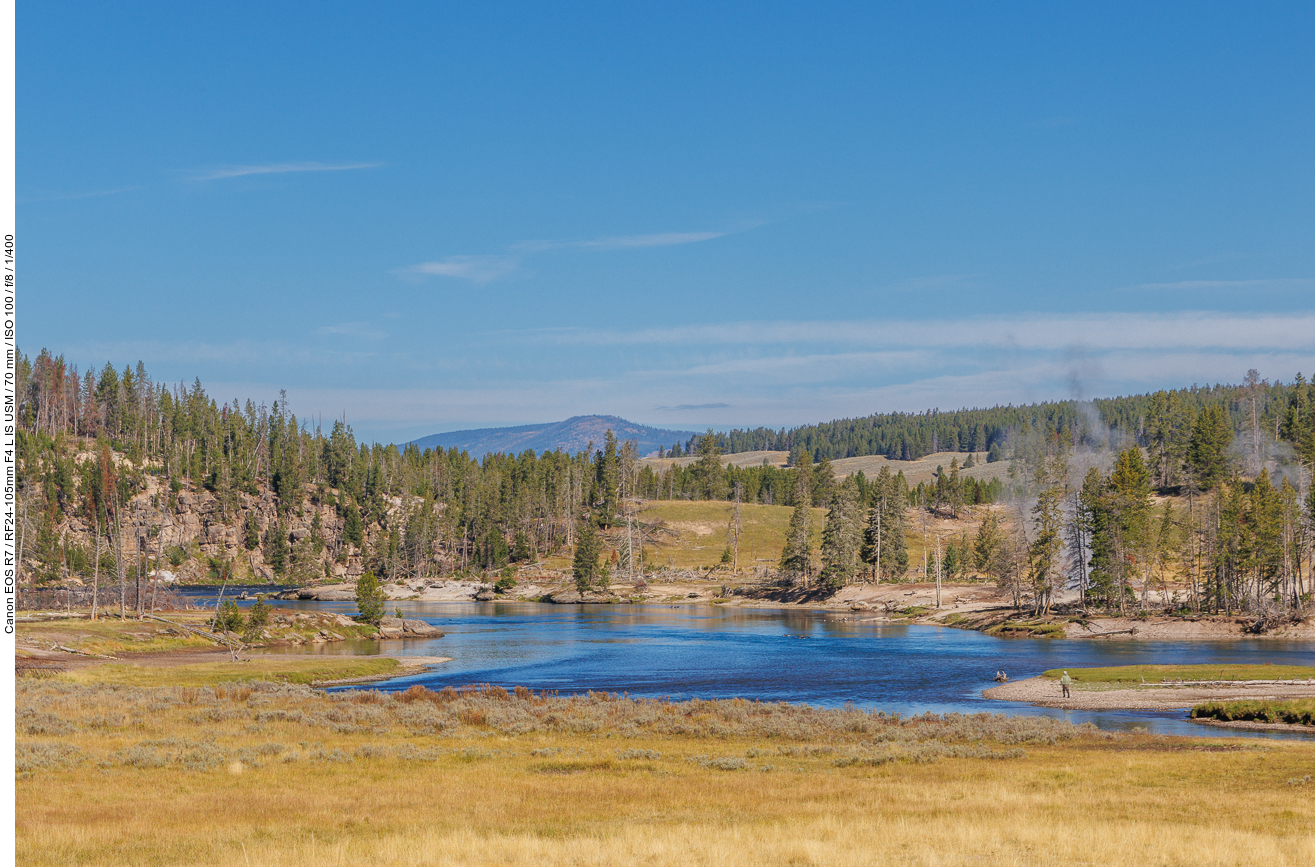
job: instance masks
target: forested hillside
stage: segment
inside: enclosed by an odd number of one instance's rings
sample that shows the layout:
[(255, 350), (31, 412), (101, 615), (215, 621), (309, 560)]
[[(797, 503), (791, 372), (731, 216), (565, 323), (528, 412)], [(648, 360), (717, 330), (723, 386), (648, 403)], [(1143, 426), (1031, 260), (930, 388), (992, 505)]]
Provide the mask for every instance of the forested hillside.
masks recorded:
[[(196, 381), (189, 387), (154, 382), (142, 364), (82, 372), (44, 351), (18, 363), (18, 463), (21, 577), (29, 582), (106, 581), (129, 585), (160, 568), (187, 578), (258, 578), (302, 582), (374, 571), (388, 580), (417, 579), (502, 567), (577, 548), (577, 539), (621, 522), (628, 503), (641, 499), (717, 499), (794, 506), (829, 506), (836, 520), (821, 557), (830, 580), (849, 580), (864, 561), (891, 578), (903, 574), (897, 551), (877, 552), (873, 539), (897, 527), (907, 506), (950, 511), (998, 499), (1002, 489), (960, 477), (955, 466), (911, 491), (898, 474), (836, 483), (825, 453), (815, 464), (808, 442), (834, 444), (844, 436), (924, 435), (943, 448), (951, 431), (972, 430), (970, 447), (989, 446), (1031, 468), (1016, 477), (1019, 497), (1040, 497), (1053, 512), (1031, 514), (1012, 531), (1020, 535), (1008, 565), (982, 564), (1030, 593), (1046, 593), (1069, 567), (1087, 570), (1078, 579), (1105, 604), (1123, 605), (1134, 571), (1119, 565), (1148, 552), (1153, 527), (1164, 537), (1171, 518), (1150, 521), (1144, 507), (1151, 490), (1195, 492), (1213, 504), (1214, 531), (1202, 514), (1190, 517), (1202, 535), (1192, 567), (1200, 575), (1227, 567), (1246, 584), (1215, 596), (1225, 606), (1263, 597), (1272, 575), (1300, 573), (1310, 549), (1309, 467), (1315, 462), (1315, 391), (1307, 382), (1193, 389), (1099, 402), (1094, 404), (1143, 462), (1134, 506), (1113, 473), (1077, 482), (1067, 476), (1095, 426), (1075, 403), (911, 416), (892, 415), (780, 433), (795, 438), (791, 466), (725, 467), (718, 444), (745, 448), (750, 442), (707, 434), (691, 445), (700, 460), (659, 469), (642, 462), (634, 445), (606, 433), (596, 452), (491, 454), (477, 461), (464, 451), (359, 443), (341, 420), (325, 431), (298, 418), (284, 400), (268, 406), (214, 399)], [(1051, 548), (1034, 548), (1039, 527), (1051, 533)], [(1246, 532), (1222, 534), (1220, 522), (1233, 521)], [(1094, 574), (1113, 575), (1113, 585), (1092, 580)]]
[(1240, 432), (1254, 425), (1277, 439), (1296, 440), (1301, 422), (1308, 419), (1312, 402), (1310, 385), (1299, 372), (1292, 383), (1265, 383), (1257, 378), (1245, 385), (1216, 385), (1094, 400), (1089, 403), (1074, 401), (1047, 402), (1029, 405), (915, 413), (888, 413), (779, 430), (760, 428), (718, 434), (718, 445), (726, 452), (766, 450), (788, 451), (802, 447), (816, 460), (873, 455), (909, 461), (938, 451), (989, 452), (993, 461), (1003, 456), (1012, 434), (1034, 431), (1091, 447), (1106, 444), (1112, 434), (1141, 444), (1173, 442), (1206, 406), (1223, 406), (1234, 429)]

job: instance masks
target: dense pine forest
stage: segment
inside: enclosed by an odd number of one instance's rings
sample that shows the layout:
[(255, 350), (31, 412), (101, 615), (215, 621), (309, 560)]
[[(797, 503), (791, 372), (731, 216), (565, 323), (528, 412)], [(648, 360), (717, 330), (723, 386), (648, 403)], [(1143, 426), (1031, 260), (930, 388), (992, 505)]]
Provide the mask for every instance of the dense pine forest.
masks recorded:
[[(581, 537), (619, 524), (637, 499), (709, 499), (831, 509), (817, 569), (804, 532), (788, 541), (781, 569), (834, 586), (859, 577), (900, 578), (909, 567), (901, 535), (910, 508), (949, 513), (1008, 498), (1015, 508), (937, 556), (936, 569), (992, 575), (1023, 604), (1045, 609), (1058, 586), (1071, 581), (1090, 604), (1123, 609), (1169, 572), (1189, 578), (1191, 607), (1225, 610), (1262, 607), (1276, 600), (1298, 608), (1309, 592), (1312, 498), (1308, 471), (1315, 462), (1315, 388), (1298, 375), (1293, 383), (1267, 383), (1252, 373), (1243, 385), (1185, 389), (1104, 400), (916, 414), (886, 414), (774, 432), (765, 429), (706, 435), (673, 448), (700, 459), (667, 467), (644, 461), (635, 448), (612, 437), (583, 452), (470, 455), (462, 451), (359, 443), (343, 419), (325, 429), (296, 415), (285, 398), (269, 406), (208, 396), (198, 379), (191, 386), (156, 383), (142, 364), (82, 371), (45, 351), (18, 362), (18, 474), (22, 578), (32, 584), (112, 580), (120, 596), (158, 570), (193, 579), (239, 578), (303, 582), (374, 572), (391, 581), (495, 570), (577, 548)], [(899, 473), (835, 480), (830, 459), (875, 454), (908, 459), (940, 450), (1018, 459), (1010, 489), (960, 476), (958, 461), (912, 491)], [(719, 459), (722, 451), (790, 450), (789, 466), (728, 467)], [(1188, 511), (1150, 508), (1152, 493), (1175, 494)]]
[[(1292, 384), (1215, 385), (1096, 400), (1044, 402), (1030, 405), (913, 413), (887, 413), (779, 430), (760, 428), (718, 434), (718, 447), (729, 453), (764, 450), (785, 451), (803, 449), (816, 461), (881, 454), (892, 460), (913, 460), (938, 452), (989, 452), (991, 461), (1003, 457), (1011, 437), (1033, 431), (1066, 439), (1079, 446), (1097, 447), (1107, 442), (1111, 435), (1144, 443), (1173, 440), (1207, 406), (1222, 406), (1235, 430), (1252, 427), (1253, 421), (1276, 439), (1296, 440), (1301, 422), (1309, 419), (1311, 387), (1299, 373)], [(675, 445), (668, 454), (679, 456), (695, 448), (695, 438)], [(1253, 391), (1261, 396), (1253, 408)]]

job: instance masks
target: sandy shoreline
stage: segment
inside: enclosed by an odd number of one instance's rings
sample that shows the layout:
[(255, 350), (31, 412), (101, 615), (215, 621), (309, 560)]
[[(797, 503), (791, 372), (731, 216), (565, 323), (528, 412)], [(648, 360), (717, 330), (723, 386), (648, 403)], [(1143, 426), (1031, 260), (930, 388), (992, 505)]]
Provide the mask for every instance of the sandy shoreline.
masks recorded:
[(1207, 701), (1228, 701), (1246, 699), (1286, 700), (1296, 698), (1315, 697), (1315, 683), (1301, 682), (1230, 682), (1214, 685), (1113, 687), (1109, 685), (1073, 684), (1070, 698), (1063, 698), (1059, 681), (1043, 677), (1034, 677), (1014, 682), (1006, 683), (983, 691), (983, 697), (995, 700), (1025, 702), (1036, 706), (1075, 710), (1172, 710), (1187, 709)]

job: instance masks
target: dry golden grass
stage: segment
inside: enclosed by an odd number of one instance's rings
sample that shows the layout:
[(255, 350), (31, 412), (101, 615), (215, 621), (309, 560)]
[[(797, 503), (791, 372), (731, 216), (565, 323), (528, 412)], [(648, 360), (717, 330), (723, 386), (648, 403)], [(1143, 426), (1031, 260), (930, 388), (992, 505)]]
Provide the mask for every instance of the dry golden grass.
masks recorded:
[[(727, 539), (727, 530), (734, 508), (734, 503), (720, 501), (647, 501), (639, 519), (648, 522), (662, 521), (669, 530), (655, 543), (646, 545), (653, 566), (669, 566), (682, 569), (719, 566)], [(742, 529), (739, 550), (739, 565), (742, 571), (765, 565), (776, 566), (780, 558), (793, 508), (785, 506), (741, 504)], [(825, 509), (812, 509), (813, 548), (819, 547), (826, 514)]]
[[(641, 517), (644, 522), (663, 521), (670, 532), (661, 536), (656, 544), (646, 544), (652, 566), (685, 569), (718, 567), (726, 544), (726, 531), (733, 509), (733, 503), (718, 501), (646, 501)], [(777, 567), (783, 549), (793, 507), (744, 503), (741, 507), (742, 529), (739, 564), (742, 573), (759, 566)], [(981, 508), (965, 511), (960, 519), (935, 517), (928, 519), (929, 546), (934, 550), (934, 540), (938, 534), (948, 542), (973, 538), (981, 519)], [(909, 553), (910, 579), (922, 567), (923, 545), (921, 514), (911, 508), (906, 531), (906, 543)], [(812, 509), (811, 537), (816, 565), (827, 509)], [(563, 557), (559, 566), (569, 569), (569, 562)]]
[[(96, 621), (77, 619), (18, 624), (18, 638), (32, 641), (43, 648), (56, 643), (90, 653), (113, 656), (125, 653), (132, 653), (214, 648), (215, 644), (209, 639), (191, 634), (183, 634), (158, 621), (119, 620), (116, 613), (112, 618), (103, 615)], [(171, 620), (196, 628), (206, 628), (211, 615), (203, 612), (167, 612), (163, 615)]]
[[(665, 865), (946, 864), (1315, 864), (1315, 798), (1301, 779), (1315, 765), (1315, 747), (1301, 743), (1199, 741), (1138, 736), (1113, 738), (1047, 721), (1012, 722), (987, 717), (894, 722), (867, 714), (737, 702), (649, 703), (592, 697), (569, 700), (494, 695), (322, 696), (297, 688), (108, 689), (44, 682), (20, 686), (17, 850), (24, 865), (641, 864)], [(56, 743), (81, 751), (82, 762), (61, 768)], [(888, 756), (875, 764), (847, 764), (845, 756)]]
[(304, 684), (353, 678), (375, 677), (393, 672), (400, 664), (395, 658), (379, 656), (309, 655), (299, 658), (271, 657), (255, 654), (234, 662), (225, 657), (221, 660), (173, 665), (154, 660), (142, 663), (102, 663), (76, 669), (58, 677), (62, 681), (85, 684), (108, 684), (124, 686), (210, 686), (221, 683), (264, 681)]

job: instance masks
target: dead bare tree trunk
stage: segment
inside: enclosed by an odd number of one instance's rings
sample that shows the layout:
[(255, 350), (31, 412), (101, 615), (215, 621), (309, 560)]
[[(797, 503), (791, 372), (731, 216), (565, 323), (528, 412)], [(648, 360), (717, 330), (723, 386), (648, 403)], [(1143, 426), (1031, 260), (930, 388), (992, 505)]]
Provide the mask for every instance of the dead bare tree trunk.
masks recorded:
[(113, 512), (113, 545), (115, 557), (116, 570), (119, 588), (120, 615), (121, 621), (126, 619), (126, 568), (123, 557), (122, 530), (122, 521), (117, 504), (116, 496)]
[(942, 537), (938, 535), (935, 540), (937, 544), (935, 565), (936, 569), (935, 586), (935, 603), (937, 609), (941, 608), (941, 593), (943, 566)]
[(96, 540), (95, 560), (93, 574), (93, 601), (91, 613), (91, 620), (95, 621), (97, 617), (98, 603), (99, 577), (101, 546), (101, 536), (99, 518), (97, 517), (94, 524)]

